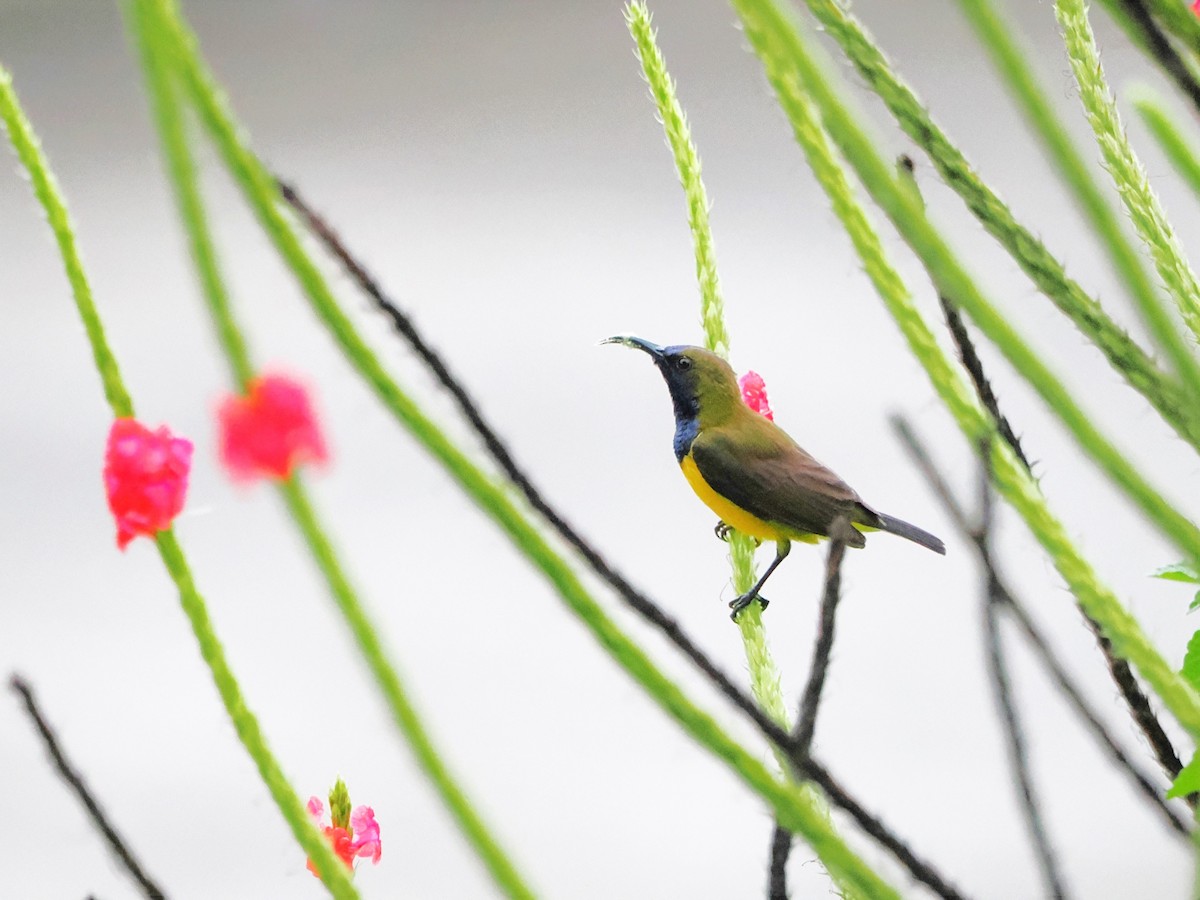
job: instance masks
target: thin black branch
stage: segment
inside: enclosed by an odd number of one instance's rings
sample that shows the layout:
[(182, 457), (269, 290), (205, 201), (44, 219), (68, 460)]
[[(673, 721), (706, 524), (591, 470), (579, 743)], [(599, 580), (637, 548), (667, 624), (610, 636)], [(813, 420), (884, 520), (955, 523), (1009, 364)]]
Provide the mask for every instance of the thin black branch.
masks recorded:
[[(1115, 655), (1111, 643), (1097, 622), (1084, 614), (1085, 622), (1093, 633), (1104, 655), (1112, 677), (1126, 703), (1135, 722), (1146, 738), (1160, 766), (1169, 779), (1173, 781), (1182, 769), (1182, 763), (1151, 704), (1149, 698), (1141, 688), (1128, 663)], [(1187, 803), (1195, 809), (1200, 795), (1192, 794), (1187, 797)]]
[[(1063, 879), (1046, 827), (1032, 778), (1022, 723), (1014, 698), (1007, 662), (1003, 649), (998, 617), (1004, 602), (1004, 591), (994, 566), (984, 566), (984, 588), (982, 600), (982, 614), (989, 672), (995, 695), (1004, 722), (1010, 763), (1027, 823), (1048, 893), (1057, 900), (1063, 900), (1067, 895)], [(980, 520), (973, 537), (982, 557), (990, 560), (993, 516), (992, 490), (988, 459), (988, 448), (985, 441), (980, 454)]]
[(282, 195), (379, 308), (456, 401), (461, 410), (497, 464), (551, 526), (627, 604), (671, 641), (712, 683), (729, 700), (756, 724), (764, 736), (785, 754), (806, 780), (811, 780), (829, 794), (832, 801), (852, 816), (862, 829), (890, 851), (914, 877), (946, 900), (961, 900), (962, 895), (949, 886), (931, 865), (920, 859), (876, 817), (864, 810), (811, 756), (798, 752), (790, 735), (774, 721), (694, 644), (677, 622), (615, 570), (572, 526), (546, 501), (487, 422), (471, 396), (417, 330), (409, 317), (385, 294), (379, 284), (350, 253), (329, 225), (302, 199), (294, 186), (276, 179)]
[(841, 531), (852, 528), (843, 517), (834, 522), (830, 530), (831, 538), (826, 562), (824, 586), (820, 608), (819, 623), (809, 675), (802, 697), (799, 715), (793, 733), (797, 748), (804, 754), (810, 751), (814, 735), (817, 715), (831, 656), (835, 635), (836, 613), (840, 598), (841, 568), (848, 542)]
[[(1132, 717), (1147, 739), (1160, 765), (1169, 778), (1174, 780), (1183, 766), (1171, 742), (1127, 661), (1117, 656), (1099, 624), (1080, 608), (1080, 612), (1093, 633), (1113, 680), (1126, 703)], [(958, 346), (960, 358), (974, 384), (981, 401), (995, 422), (1002, 438), (1008, 443), (1027, 470), (1031, 472), (1031, 466), (1006, 419), (1001, 412), (995, 395), (982, 369), (982, 365), (956, 308), (948, 298), (939, 296), (950, 332)], [(1200, 797), (1192, 794), (1187, 801), (1194, 809)]]
[[(803, 693), (798, 717), (792, 733), (795, 750), (802, 755), (810, 755), (815, 731), (816, 719), (831, 656), (835, 633), (836, 611), (840, 598), (841, 568), (847, 546), (847, 531), (852, 527), (846, 517), (839, 517), (830, 528), (830, 543), (827, 556), (818, 627), (808, 679)], [(791, 833), (777, 822), (772, 837), (768, 885), (768, 900), (787, 900), (786, 866), (791, 848)]]
[(1008, 420), (1000, 411), (998, 400), (983, 370), (982, 363), (957, 309), (947, 297), (939, 294), (939, 300), (949, 329), (959, 352), (959, 358), (970, 377), (982, 404), (992, 417), (1002, 438), (1012, 449), (1027, 471), (1031, 471), (1031, 465), (1019, 441)]
[(1146, 51), (1154, 58), (1196, 109), (1200, 112), (1200, 85), (1170, 38), (1158, 24), (1143, 0), (1117, 0), (1118, 4), (1127, 14), (1131, 22), (1143, 36)]
[(941, 475), (928, 450), (903, 418), (896, 415), (892, 420), (894, 429), (933, 492), (943, 505), (960, 534), (974, 546), (1003, 607), (1026, 637), (1031, 648), (1069, 704), (1118, 769), (1130, 778), (1139, 792), (1161, 816), (1173, 831), (1186, 839), (1191, 832), (1187, 822), (1176, 814), (1164, 798), (1162, 789), (1131, 759), (1101, 720), (1061, 664), (1027, 611), (999, 573), (993, 557), (980, 548), (970, 519)]
[(787, 829), (776, 822), (772, 835), (768, 887), (768, 900), (789, 900), (787, 882), (786, 867), (793, 843), (793, 834)]
[(61, 748), (54, 732), (38, 707), (31, 687), (20, 675), (14, 673), (10, 678), (10, 688), (21, 697), (26, 711), (40, 735), (56, 770), (82, 803), (93, 825), (102, 835), (118, 860), (136, 882), (145, 896), (151, 900), (162, 900), (166, 896), (144, 871), (127, 844), (110, 823), (80, 774), (71, 765)]

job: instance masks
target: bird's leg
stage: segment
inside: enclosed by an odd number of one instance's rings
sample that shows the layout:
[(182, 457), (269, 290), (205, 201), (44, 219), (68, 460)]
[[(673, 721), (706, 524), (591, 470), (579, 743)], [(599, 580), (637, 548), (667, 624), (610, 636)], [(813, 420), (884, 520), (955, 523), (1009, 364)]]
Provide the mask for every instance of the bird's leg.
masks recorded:
[(730, 602), (728, 606), (732, 609), (731, 617), (735, 622), (740, 612), (748, 606), (753, 600), (758, 599), (764, 610), (769, 603), (766, 599), (758, 596), (761, 589), (769, 577), (790, 552), (790, 542), (786, 539), (781, 539), (776, 542), (776, 556), (767, 569), (750, 590)]

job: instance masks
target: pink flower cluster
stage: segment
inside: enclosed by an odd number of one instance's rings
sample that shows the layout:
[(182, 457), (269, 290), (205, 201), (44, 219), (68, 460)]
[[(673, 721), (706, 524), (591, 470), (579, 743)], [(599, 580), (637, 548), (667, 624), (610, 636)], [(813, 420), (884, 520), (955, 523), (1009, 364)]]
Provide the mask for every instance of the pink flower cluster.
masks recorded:
[(151, 430), (131, 417), (114, 420), (108, 436), (103, 474), (109, 508), (116, 519), (118, 548), (123, 549), (138, 535), (153, 537), (157, 532), (167, 529), (183, 507), (187, 490), (193, 447), (190, 441), (172, 435), (165, 425)]
[(261, 477), (283, 480), (289, 477), (298, 465), (309, 462), (324, 463), (327, 459), (327, 451), (307, 393), (301, 384), (282, 376), (270, 375), (253, 379), (245, 396), (231, 395), (223, 401), (218, 411), (220, 456), (227, 470), (235, 480), (246, 481)]
[(765, 384), (761, 376), (751, 370), (737, 380), (743, 399), (747, 406), (769, 420), (774, 421), (773, 413), (769, 405)]
[[(373, 864), (378, 864), (381, 857), (380, 828), (374, 817), (373, 808), (366, 806), (358, 806), (350, 813), (348, 824), (344, 826), (335, 824), (325, 825), (322, 820), (325, 805), (317, 796), (311, 796), (307, 805), (308, 811), (317, 822), (336, 854), (348, 868), (353, 869), (356, 858), (371, 858)], [(317, 873), (311, 858), (306, 866), (313, 874)]]

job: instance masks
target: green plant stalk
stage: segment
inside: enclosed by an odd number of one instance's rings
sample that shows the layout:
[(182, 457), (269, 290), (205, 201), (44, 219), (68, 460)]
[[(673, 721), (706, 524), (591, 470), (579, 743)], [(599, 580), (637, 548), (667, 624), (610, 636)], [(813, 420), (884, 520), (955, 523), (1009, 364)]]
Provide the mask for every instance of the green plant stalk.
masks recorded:
[[(535, 896), (441, 758), (402, 683), (318, 519), (301, 480), (294, 475), (277, 486), (390, 709), (393, 718), (425, 774), (430, 779), (460, 829), (506, 896), (527, 899)], [(129, 6), (165, 159), (209, 310), (216, 327), (219, 342), (240, 390), (245, 393), (255, 372), (243, 335), (232, 310), (209, 229), (194, 163), (170, 71), (159, 56), (161, 39), (154, 26), (157, 19), (144, 0), (138, 0)]]
[[(626, 19), (646, 81), (663, 127), (687, 201), (689, 227), (692, 234), (701, 304), (701, 318), (707, 348), (726, 359), (729, 355), (730, 341), (724, 318), (724, 307), (715, 260), (714, 243), (708, 213), (710, 206), (702, 178), (699, 154), (691, 138), (689, 126), (657, 42), (648, 8), (642, 2), (632, 2), (626, 8)], [(789, 727), (778, 671), (768, 645), (759, 604), (752, 604), (737, 619), (750, 672), (752, 692), (762, 708), (782, 727)], [(754, 558), (755, 544), (752, 538), (732, 529), (729, 535), (733, 587), (739, 595), (749, 590), (756, 581)], [(777, 749), (776, 755), (784, 772), (789, 772), (788, 765)]]
[(1172, 119), (1163, 100), (1148, 88), (1142, 87), (1133, 92), (1132, 99), (1135, 108), (1179, 175), (1184, 179), (1195, 194), (1200, 198), (1200, 152), (1194, 139), (1187, 137)]
[(686, 198), (689, 225), (693, 236), (697, 279), (700, 288), (702, 323), (709, 349), (727, 359), (730, 347), (716, 265), (713, 239), (708, 219), (710, 205), (701, 176), (701, 165), (698, 153), (692, 141), (687, 119), (677, 99), (674, 85), (656, 41), (650, 14), (644, 3), (632, 2), (627, 5), (625, 13), (627, 22), (645, 78), (658, 111)]
[[(179, 593), (180, 602), (237, 735), (256, 766), (263, 781), (302, 849), (312, 859), (331, 894), (340, 900), (358, 897), (346, 869), (316, 828), (303, 805), (272, 754), (230, 668), (184, 556), (171, 529), (159, 532), (155, 539), (159, 554)], [(54, 234), (109, 405), (116, 418), (133, 418), (134, 405), (121, 377), (116, 358), (109, 347), (76, 244), (74, 233), (64, 200), (29, 123), (18, 103), (9, 73), (0, 66), (0, 114), (16, 154), (30, 177), (35, 195), (42, 206)]]
[[(730, 341), (724, 318), (724, 305), (717, 273), (707, 194), (702, 178), (699, 154), (690, 136), (690, 128), (658, 45), (647, 6), (635, 1), (626, 7), (626, 18), (646, 80), (657, 108), (687, 201), (689, 226), (692, 234), (701, 302), (701, 317), (707, 348), (728, 360)], [(791, 723), (783, 695), (781, 678), (767, 639), (761, 603), (751, 603), (736, 618), (749, 671), (752, 694), (762, 709), (780, 726), (790, 731)], [(728, 537), (733, 588), (738, 595), (748, 592), (757, 580), (754, 557), (757, 544), (749, 535), (731, 529)], [(814, 784), (797, 779), (810, 804), (829, 820), (828, 801)], [(843, 898), (858, 897), (854, 885), (836, 873), (831, 873)], [(789, 759), (778, 747), (773, 751), (782, 774), (796, 776)]]
[(1118, 272), (1134, 299), (1144, 320), (1161, 348), (1168, 354), (1187, 391), (1183, 397), (1175, 393), (1174, 385), (1165, 384), (1167, 397), (1179, 419), (1178, 423), (1160, 409), (1166, 420), (1197, 448), (1197, 411), (1200, 407), (1200, 362), (1179, 334), (1144, 266), (1142, 258), (1127, 237), (1118, 218), (1040, 85), (1012, 31), (991, 0), (958, 0), (982, 43), (989, 49), (1008, 85), (1049, 152), (1052, 160), (1105, 244)]
[[(917, 199), (896, 181), (891, 168), (848, 112), (811, 58), (803, 38), (770, 0), (734, 0), (734, 7), (798, 138), (810, 153), (817, 144), (801, 136), (810, 132), (824, 133), (816, 121), (817, 110), (827, 132), (854, 167), (865, 187), (894, 223), (907, 226), (919, 251), (949, 296), (975, 295), (974, 287), (926, 219)], [(1098, 622), (1119, 656), (1129, 660), (1189, 734), (1200, 740), (1200, 698), (1161, 656), (1135, 620), (1099, 578), (1070, 541), (1061, 523), (1054, 517), (1038, 487), (1003, 442), (991, 441), (992, 468), (997, 487), (1043, 546), (1085, 613)], [(878, 240), (846, 184), (830, 193), (836, 210), (847, 217), (847, 228), (879, 293), (938, 394), (972, 445), (991, 437), (992, 426), (915, 307), (904, 284), (886, 260)], [(821, 179), (836, 171), (845, 184), (841, 166), (829, 151), (813, 155)]]
[[(1174, 300), (1181, 316), (1195, 337), (1200, 338), (1200, 287), (1140, 162), (1127, 138), (1113, 97), (1105, 79), (1093, 33), (1082, 0), (1056, 0), (1055, 8), (1084, 109), (1110, 174), (1136, 230), (1150, 252), (1160, 277)], [(1155, 335), (1162, 340), (1156, 325)]]
[(799, 31), (774, 0), (739, 0), (738, 6), (775, 20), (779, 54), (792, 55), (797, 77), (819, 108), (828, 130), (873, 197), (924, 264), (939, 292), (958, 303), (1067, 427), (1081, 449), (1143, 510), (1150, 522), (1177, 545), (1188, 559), (1200, 556), (1200, 530), (1144, 479), (1136, 467), (1102, 434), (1064, 386), (986, 298), (926, 216), (923, 206), (907, 187), (898, 183), (891, 164), (883, 159), (863, 130), (855, 125), (839, 98), (833, 93), (819, 67), (810, 58)]
[[(842, 5), (831, 0), (806, 0), (809, 8), (893, 114), (900, 127), (925, 150), (943, 178), (1049, 300), (1102, 352), (1110, 364), (1139, 392), (1179, 434), (1200, 451), (1200, 413), (1175, 381), (1160, 370), (1148, 354), (1106, 314), (1100, 304), (1067, 275), (1064, 267), (1031, 231), (1017, 222), (1011, 211), (981, 178), (929, 114), (911, 89), (902, 81), (858, 21)], [(1072, 166), (1066, 176), (1095, 223), (1097, 215), (1107, 224), (1097, 225), (1123, 280), (1148, 316), (1165, 316), (1154, 288), (1094, 184), (1088, 191), (1086, 167)], [(1004, 27), (978, 3), (960, 0), (976, 27), (996, 39), (988, 45), (1000, 57), (1003, 74), (1019, 87), (1018, 96), (1039, 128), (1055, 119), (1044, 102), (1039, 104), (1032, 76), (1020, 66), (1020, 52), (997, 36)], [(1181, 370), (1196, 397), (1200, 397), (1200, 368), (1187, 352), (1180, 354)], [(1072, 151), (1060, 127), (1056, 135), (1042, 131), (1057, 161), (1060, 153)], [(1172, 328), (1165, 338), (1178, 337)]]
[(800, 834), (831, 871), (871, 897), (894, 897), (898, 895), (846, 845), (798, 786), (775, 778), (757, 758), (729, 736), (707, 713), (697, 707), (607, 616), (564, 561), (517, 508), (506, 492), (485, 475), (434, 425), (388, 375), (339, 309), (318, 269), (305, 254), (296, 233), (281, 211), (281, 202), (271, 177), (241, 140), (223, 98), (195, 49), (195, 42), (170, 1), (158, 0), (156, 7), (174, 43), (174, 62), (190, 95), (225, 161), (272, 241), (295, 274), (318, 317), (326, 324), (348, 360), (388, 409), (445, 469), (479, 508), (501, 527), (513, 543), (546, 577), (566, 603), (610, 655), (700, 744), (725, 761), (749, 788), (765, 799), (783, 826)]

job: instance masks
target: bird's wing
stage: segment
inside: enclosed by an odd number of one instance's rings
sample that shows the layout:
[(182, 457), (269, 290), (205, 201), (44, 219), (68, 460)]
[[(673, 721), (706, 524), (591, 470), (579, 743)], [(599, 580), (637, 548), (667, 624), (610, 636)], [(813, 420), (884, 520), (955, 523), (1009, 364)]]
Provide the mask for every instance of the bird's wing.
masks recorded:
[(742, 426), (737, 429), (713, 428), (703, 430), (691, 445), (691, 454), (699, 472), (712, 489), (741, 508), (766, 521), (782, 524), (804, 533), (826, 535), (836, 516), (847, 515), (861, 524), (876, 525), (875, 516), (862, 502), (857, 493), (830, 470), (797, 445), (781, 430), (773, 426), (768, 429)]

